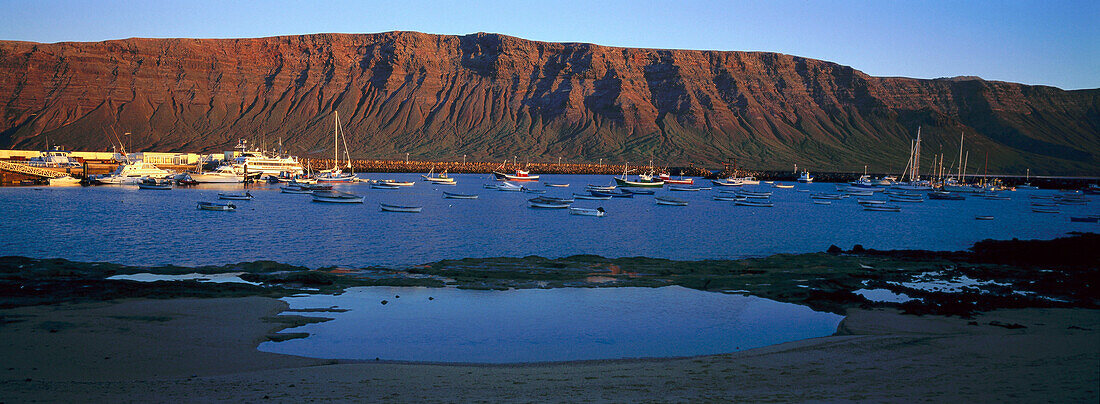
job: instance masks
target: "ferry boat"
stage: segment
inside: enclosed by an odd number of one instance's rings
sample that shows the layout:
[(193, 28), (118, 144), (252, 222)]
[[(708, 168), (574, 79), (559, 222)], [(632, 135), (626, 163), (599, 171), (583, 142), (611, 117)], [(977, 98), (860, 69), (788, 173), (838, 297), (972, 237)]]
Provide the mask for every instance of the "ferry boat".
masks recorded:
[(55, 146), (48, 150), (41, 152), (40, 156), (29, 159), (22, 163), (34, 167), (63, 168), (72, 168), (81, 167), (82, 164), (73, 157), (71, 157), (71, 151), (61, 150), (60, 146)]

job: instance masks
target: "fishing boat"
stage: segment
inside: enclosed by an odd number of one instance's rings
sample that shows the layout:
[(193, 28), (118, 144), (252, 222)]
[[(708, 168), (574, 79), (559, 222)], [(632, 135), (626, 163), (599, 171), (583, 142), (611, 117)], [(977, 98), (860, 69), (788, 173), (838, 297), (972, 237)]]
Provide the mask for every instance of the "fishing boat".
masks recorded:
[(979, 216), (975, 216), (975, 220), (994, 220), (994, 216), (988, 215), (977, 215)]
[(339, 147), (341, 143), (341, 135), (343, 132), (338, 117), (338, 112), (334, 111), (334, 154), (333, 167), (328, 170), (322, 171), (314, 177), (319, 182), (353, 182), (357, 179), (352, 171), (351, 159), (346, 142), (346, 134), (343, 138), (344, 149), (346, 158), (346, 167), (349, 172), (343, 172), (339, 164)]
[(529, 204), (529, 207), (533, 208), (548, 209), (562, 209), (570, 207), (570, 203), (564, 202), (552, 198), (537, 197), (528, 200)]
[(613, 197), (609, 195), (604, 196), (600, 195), (589, 195), (573, 193), (573, 198), (581, 200), (609, 200)]
[(380, 210), (390, 212), (413, 213), (420, 213), (423, 207), (421, 206), (394, 205), (393, 204), (380, 203)]
[(137, 184), (139, 189), (154, 190), (170, 190), (173, 188), (173, 184), (172, 180), (159, 179), (148, 178), (144, 178)]
[(659, 173), (658, 178), (667, 184), (692, 185), (694, 184), (694, 179), (690, 178), (684, 180), (681, 174), (680, 179), (672, 179), (669, 173)]
[(598, 207), (594, 209), (586, 208), (577, 208), (569, 207), (570, 214), (574, 215), (589, 216), (602, 217), (606, 215), (606, 211), (602, 207)]
[(537, 175), (530, 175), (529, 171), (522, 170), (516, 169), (513, 174), (506, 174), (498, 171), (494, 171), (493, 174), (498, 181), (516, 181), (520, 182), (529, 181), (538, 181), (540, 177)]
[(812, 177), (808, 171), (804, 170), (796, 180), (800, 183), (812, 183), (814, 178)]
[(887, 205), (862, 205), (864, 210), (867, 211), (892, 212), (900, 212), (901, 208), (897, 206)]
[(647, 174), (638, 174), (638, 181), (632, 181), (628, 179), (628, 174), (629, 170), (624, 167), (624, 171), (621, 177), (614, 178), (617, 185), (623, 187), (661, 187), (664, 185), (664, 181), (658, 178), (655, 178), (651, 173)]
[(375, 189), (394, 190), (400, 189), (400, 186), (388, 184), (386, 183), (371, 183), (370, 186), (371, 189)]
[(743, 185), (739, 182), (735, 182), (730, 179), (722, 179), (720, 180), (710, 180), (713, 185), (723, 187), (739, 187)]
[(197, 209), (201, 210), (220, 211), (231, 211), (236, 209), (236, 206), (232, 203), (198, 202), (197, 205)]
[(697, 187), (687, 186), (686, 187), (682, 186), (678, 186), (670, 185), (668, 188), (669, 191), (690, 192), (691, 191), (700, 191), (701, 189)]
[(548, 187), (553, 187), (562, 188), (569, 187), (570, 184), (563, 184), (547, 182), (543, 182), (544, 185)]
[(758, 201), (742, 200), (738, 200), (734, 203), (739, 206), (758, 207), (773, 207), (774, 205), (771, 201)]
[(466, 194), (454, 193), (443, 191), (443, 198), (454, 199), (477, 199), (479, 195), (475, 194)]
[(688, 202), (684, 200), (676, 198), (664, 196), (659, 196), (654, 198), (657, 205), (676, 206), (687, 206)]
[(443, 170), (439, 175), (434, 175), (434, 167), (425, 175), (421, 175), (423, 180), (439, 184), (455, 184), (455, 179), (447, 176), (446, 170)]
[(314, 203), (315, 202), (342, 203), (363, 203), (364, 197), (357, 195), (345, 192), (333, 190), (319, 190), (312, 193)]
[(219, 199), (228, 200), (249, 200), (253, 199), (253, 195), (247, 191), (243, 193), (218, 193)]

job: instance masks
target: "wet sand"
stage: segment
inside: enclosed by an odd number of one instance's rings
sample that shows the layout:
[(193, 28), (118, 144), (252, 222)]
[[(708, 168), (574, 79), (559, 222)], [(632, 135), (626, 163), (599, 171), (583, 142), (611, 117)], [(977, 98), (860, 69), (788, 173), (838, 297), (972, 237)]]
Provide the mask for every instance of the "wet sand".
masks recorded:
[[(837, 335), (728, 354), (688, 358), (511, 365), (444, 365), (388, 363), (352, 363), (294, 357), (256, 351), (255, 346), (282, 325), (264, 320), (287, 307), (282, 301), (260, 297), (151, 300), (143, 299), (0, 309), (0, 401), (112, 402), (125, 401), (301, 401), (305, 400), (404, 401), (553, 401), (558, 402), (737, 401), (1022, 401), (1097, 402), (1100, 398), (1100, 311), (1084, 309), (1033, 309), (999, 310), (980, 314), (974, 318), (901, 315), (894, 311), (850, 310)], [(1026, 328), (1009, 328), (992, 324), (1020, 324)]]

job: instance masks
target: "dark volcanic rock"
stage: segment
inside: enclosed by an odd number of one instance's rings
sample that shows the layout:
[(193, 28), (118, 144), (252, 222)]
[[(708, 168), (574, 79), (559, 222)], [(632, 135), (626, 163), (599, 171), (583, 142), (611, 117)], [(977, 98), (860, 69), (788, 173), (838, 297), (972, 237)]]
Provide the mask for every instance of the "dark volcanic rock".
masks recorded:
[(331, 141), (333, 111), (340, 111), (355, 158), (413, 157), (451, 159), (464, 154), (476, 159), (501, 160), (515, 155), (548, 162), (558, 155), (573, 160), (711, 164), (730, 160), (754, 168), (791, 168), (793, 163), (819, 171), (860, 171), (866, 163), (879, 170), (900, 170), (917, 126), (921, 125), (928, 165), (934, 152), (956, 153), (959, 134), (964, 134), (977, 162), (988, 152), (990, 172), (1012, 172), (1096, 174), (1100, 147), (1100, 90), (1064, 90), (963, 77), (929, 80), (872, 77), (845, 65), (775, 53), (614, 48), (581, 43), (546, 43), (493, 34), (450, 36), (403, 32), (358, 35), (326, 34), (248, 39), (131, 39), (90, 43), (0, 42), (0, 148), (40, 148), (46, 139), (80, 150), (106, 150), (128, 131), (135, 149), (221, 151), (244, 137), (273, 144), (279, 138), (295, 154), (326, 155)]

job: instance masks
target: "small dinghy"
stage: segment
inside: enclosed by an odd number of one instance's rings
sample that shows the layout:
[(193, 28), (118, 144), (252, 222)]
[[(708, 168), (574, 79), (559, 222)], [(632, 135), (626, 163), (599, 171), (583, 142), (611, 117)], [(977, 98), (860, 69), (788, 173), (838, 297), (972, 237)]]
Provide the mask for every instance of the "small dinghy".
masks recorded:
[(225, 203), (205, 202), (198, 202), (197, 209), (201, 210), (222, 211), (231, 211), (236, 209), (235, 205), (229, 202)]
[(758, 201), (742, 200), (738, 200), (734, 203), (739, 206), (758, 207), (774, 207), (773, 203), (769, 201)]
[(610, 200), (612, 197), (609, 195), (605, 196), (599, 195), (591, 195), (579, 194), (573, 193), (573, 198), (583, 200)]
[(382, 211), (392, 212), (413, 213), (418, 213), (422, 211), (423, 206), (417, 206), (395, 205), (383, 203), (380, 203), (380, 207)]
[(712, 200), (721, 201), (731, 202), (742, 201), (746, 199), (734, 196), (726, 196), (718, 195), (720, 196), (714, 196)]
[(313, 191), (313, 201), (316, 202), (341, 203), (363, 203), (363, 197), (358, 195), (353, 194), (340, 191), (330, 190), (325, 190), (321, 191)]
[(295, 194), (311, 194), (313, 191), (307, 188), (304, 188), (294, 185), (287, 186), (281, 187), (282, 193)]
[(569, 202), (565, 202), (562, 200), (554, 198), (539, 197), (537, 198), (528, 199), (529, 207), (533, 208), (546, 209), (560, 209), (569, 208), (570, 204)]
[(671, 197), (661, 196), (659, 197), (655, 197), (656, 204), (660, 205), (673, 206), (687, 206), (688, 202), (684, 200)]
[(1034, 206), (1030, 209), (1035, 213), (1050, 213), (1055, 214), (1060, 213), (1058, 209), (1054, 208), (1042, 207), (1036, 207)]
[(385, 180), (379, 180), (374, 183), (395, 186), (412, 186), (416, 183), (410, 181), (406, 182), (393, 180), (394, 179), (389, 179)]
[(813, 203), (819, 205), (831, 205), (832, 202), (831, 201), (823, 200), (813, 200)]
[(479, 195), (475, 194), (463, 194), (447, 192), (443, 192), (443, 197), (450, 199), (477, 199)]
[(544, 185), (548, 187), (558, 187), (560, 188), (569, 187), (569, 184), (560, 184), (556, 183), (544, 182)]
[(1094, 216), (1086, 216), (1084, 217), (1070, 217), (1070, 221), (1073, 222), (1092, 223), (1096, 223), (1100, 222), (1100, 217)]
[(774, 184), (775, 189), (776, 188), (785, 189), (789, 189), (794, 188), (794, 185), (788, 184)]
[(696, 187), (686, 186), (669, 186), (668, 189), (670, 191), (678, 191), (685, 192), (696, 191), (700, 191), (701, 189)]
[(254, 197), (247, 191), (243, 194), (239, 193), (218, 193), (219, 199), (228, 200), (250, 200)]
[(606, 215), (606, 211), (601, 207), (593, 209), (587, 208), (569, 208), (570, 214), (574, 215), (589, 216), (602, 217)]
[(887, 205), (871, 205), (863, 204), (864, 211), (894, 212), (900, 212), (901, 208), (897, 206)]
[(994, 216), (988, 215), (977, 215), (979, 216), (975, 216), (975, 220), (994, 220)]
[(624, 188), (620, 191), (627, 193), (639, 195), (651, 195), (655, 194), (655, 191), (651, 189), (636, 189)]

